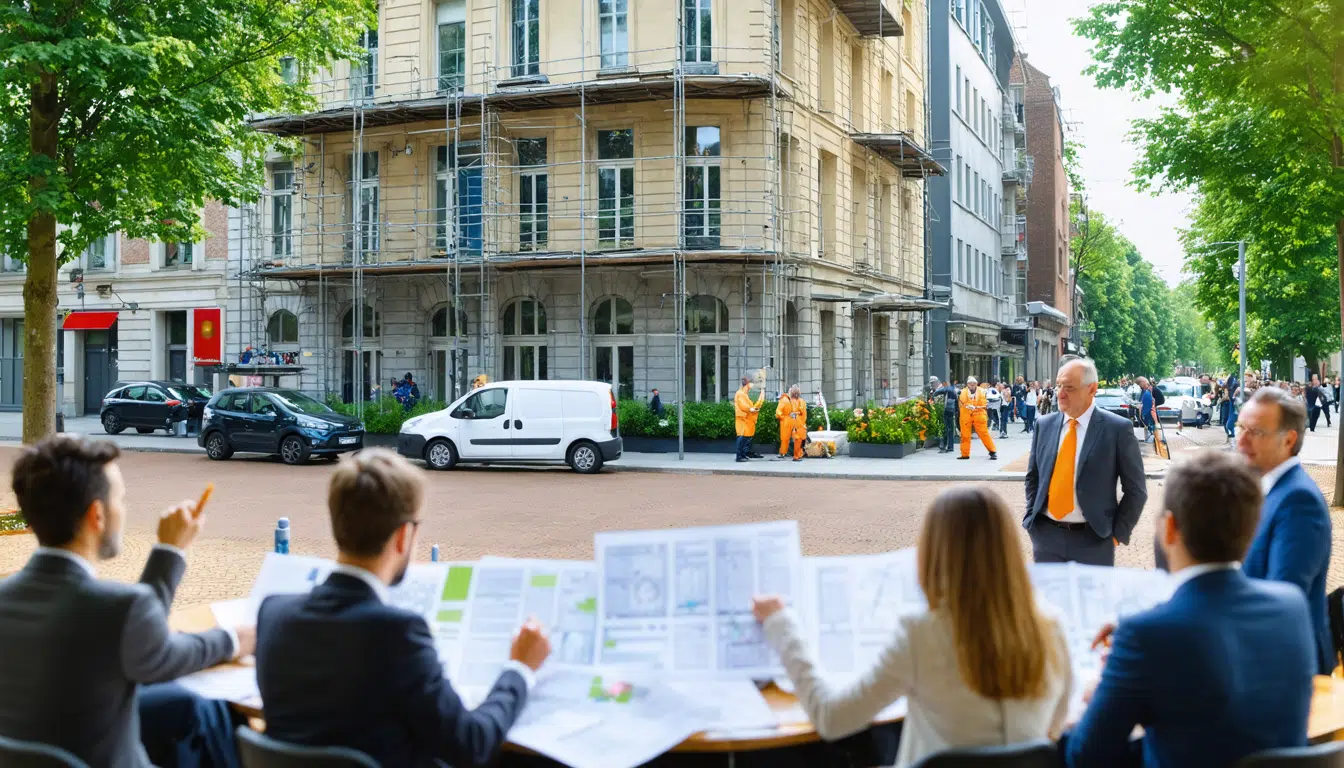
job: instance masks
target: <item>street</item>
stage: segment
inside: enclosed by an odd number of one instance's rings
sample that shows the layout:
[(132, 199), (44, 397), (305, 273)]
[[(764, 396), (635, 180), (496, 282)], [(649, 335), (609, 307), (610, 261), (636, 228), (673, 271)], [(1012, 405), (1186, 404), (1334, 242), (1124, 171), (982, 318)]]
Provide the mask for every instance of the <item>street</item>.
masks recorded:
[[(563, 469), (480, 469), (426, 474), (429, 496), (416, 559), (428, 560), (430, 545), (439, 543), (444, 559), (471, 559), (486, 555), (591, 559), (595, 531), (722, 524), (781, 519), (799, 520), (805, 555), (872, 553), (915, 546), (924, 508), (948, 482), (891, 480), (885, 481), (627, 472), (580, 476)], [(162, 508), (181, 499), (195, 499), (208, 480), (217, 485), (208, 507), (206, 530), (193, 549), (187, 574), (177, 596), (178, 606), (246, 595), (265, 553), (271, 549), (276, 518), (289, 516), (292, 527), (291, 552), (331, 556), (335, 553), (324, 503), (331, 464), (290, 468), (274, 460), (252, 459), (212, 462), (201, 455), (127, 452), (120, 461), (128, 486), (128, 515), (123, 556), (100, 566), (102, 575), (123, 580), (135, 579), (154, 540), (155, 521)], [(1152, 522), (1159, 507), (1162, 479), (1149, 480), (1149, 502), (1130, 546), (1120, 549), (1118, 564), (1135, 567), (1152, 567)], [(0, 537), (0, 574), (20, 568), (36, 543), (31, 536)], [(1331, 588), (1344, 583), (1344, 511), (1336, 511)], [(1025, 505), (1020, 480), (990, 482), (1019, 515)], [(0, 447), (0, 473), (5, 479), (0, 505), (14, 507), (7, 475), (18, 450)], [(1221, 436), (1220, 430), (1184, 431), (1190, 442)], [(1332, 468), (1310, 467), (1319, 484), (1333, 482)], [(1030, 552), (1025, 531), (1021, 538), (1024, 551)]]

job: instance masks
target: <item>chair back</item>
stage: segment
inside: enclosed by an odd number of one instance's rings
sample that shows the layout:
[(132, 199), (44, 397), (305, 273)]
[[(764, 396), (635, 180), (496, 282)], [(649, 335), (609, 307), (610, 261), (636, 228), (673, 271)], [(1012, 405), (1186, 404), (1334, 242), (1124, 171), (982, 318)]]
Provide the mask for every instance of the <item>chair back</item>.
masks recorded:
[(367, 754), (353, 749), (341, 747), (313, 747), (294, 745), (276, 740), (245, 726), (240, 726), (236, 732), (240, 756), (244, 768), (379, 768), (378, 763)]
[(913, 768), (1058, 768), (1062, 766), (1057, 745), (1049, 740), (1042, 739), (1034, 741), (1007, 745), (948, 749), (928, 756), (914, 765)]
[(0, 764), (8, 768), (89, 768), (85, 762), (65, 750), (45, 744), (23, 741), (0, 736)]
[(1340, 655), (1344, 653), (1344, 587), (1338, 587), (1327, 595), (1327, 612), (1333, 652), (1332, 657), (1338, 666)]
[(1260, 752), (1245, 758), (1237, 763), (1236, 768), (1344, 768), (1344, 742), (1329, 742), (1315, 746), (1274, 749)]

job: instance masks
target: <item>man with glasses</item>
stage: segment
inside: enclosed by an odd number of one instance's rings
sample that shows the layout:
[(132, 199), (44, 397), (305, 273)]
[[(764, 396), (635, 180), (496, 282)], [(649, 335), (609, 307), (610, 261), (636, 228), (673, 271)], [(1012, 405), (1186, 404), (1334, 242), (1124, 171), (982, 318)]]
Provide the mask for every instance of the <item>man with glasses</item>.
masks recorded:
[(1260, 476), (1264, 499), (1258, 529), (1242, 566), (1249, 577), (1294, 583), (1308, 599), (1321, 674), (1330, 674), (1335, 665), (1326, 604), (1326, 577), (1330, 562), (1332, 542), (1331, 518), (1324, 497), (1297, 459), (1305, 436), (1307, 416), (1305, 405), (1276, 387), (1263, 387), (1250, 397), (1241, 411), (1236, 424), (1236, 447)]
[(266, 712), (267, 735), (285, 742), (310, 746), (340, 746), (361, 750), (381, 765), (483, 765), (492, 763), (525, 703), (535, 673), (550, 653), (549, 641), (536, 623), (528, 619), (513, 640), (509, 659), (480, 706), (469, 711), (444, 674), (431, 631), (422, 616), (388, 604), (388, 588), (399, 584), (409, 567), (424, 506), (423, 472), (387, 450), (369, 449), (344, 459), (331, 478), (328, 505), (338, 551), (337, 564), (325, 582), (306, 595), (272, 596), (262, 603), (258, 620), (257, 677)]

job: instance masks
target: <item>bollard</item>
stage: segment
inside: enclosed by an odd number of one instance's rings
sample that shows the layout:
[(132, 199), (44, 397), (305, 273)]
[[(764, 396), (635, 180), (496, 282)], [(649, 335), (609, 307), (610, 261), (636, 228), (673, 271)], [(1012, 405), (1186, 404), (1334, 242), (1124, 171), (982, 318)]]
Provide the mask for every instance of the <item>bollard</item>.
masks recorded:
[(431, 551), (431, 562), (438, 562), (440, 558), (440, 549), (437, 544), (432, 546)]
[(275, 552), (279, 554), (289, 554), (290, 532), (290, 523), (288, 518), (283, 517), (278, 520), (274, 535), (275, 541)]

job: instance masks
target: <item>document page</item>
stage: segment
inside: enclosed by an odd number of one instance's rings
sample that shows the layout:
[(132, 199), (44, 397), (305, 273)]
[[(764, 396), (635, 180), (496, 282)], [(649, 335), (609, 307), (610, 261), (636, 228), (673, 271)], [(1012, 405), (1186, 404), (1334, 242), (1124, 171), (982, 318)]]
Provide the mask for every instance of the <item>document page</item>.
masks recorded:
[(1152, 607), (1169, 598), (1173, 588), (1170, 576), (1163, 571), (1081, 565), (1077, 563), (1035, 564), (1030, 567), (1031, 578), (1041, 598), (1056, 609), (1064, 619), (1072, 662), (1079, 677), (1095, 676), (1100, 667), (1100, 654), (1090, 647), (1101, 627)]
[(597, 533), (595, 538), (599, 583), (599, 642), (597, 663), (603, 666), (634, 667), (716, 676), (771, 678), (782, 670), (751, 613), (751, 598), (757, 594), (777, 594), (793, 604), (800, 588), (801, 554), (797, 522), (782, 522), (654, 531)]
[(821, 668), (838, 679), (847, 682), (858, 677), (874, 663), (893, 637), (898, 616), (923, 609), (926, 604), (916, 576), (914, 549), (908, 549), (884, 554), (803, 558), (804, 588), (800, 624), (817, 656)]
[(422, 616), (428, 623), (432, 622), (448, 576), (449, 563), (438, 563), (414, 563), (409, 566), (402, 581), (389, 589), (389, 600), (391, 604)]
[(550, 636), (552, 652), (547, 665), (572, 666), (590, 666), (594, 663), (597, 626), (598, 580), (596, 565), (593, 561), (581, 561), (485, 557), (481, 560), (480, 567), (501, 574), (509, 574), (515, 587), (509, 593), (518, 595), (510, 601), (517, 606), (515, 628), (530, 616), (539, 621)]

